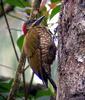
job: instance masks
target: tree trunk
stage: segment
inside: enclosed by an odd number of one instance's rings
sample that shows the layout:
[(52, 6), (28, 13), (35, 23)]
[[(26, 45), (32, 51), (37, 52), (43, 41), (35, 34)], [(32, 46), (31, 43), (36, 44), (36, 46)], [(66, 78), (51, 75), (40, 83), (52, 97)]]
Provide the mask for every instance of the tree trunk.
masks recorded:
[(57, 84), (58, 88), (58, 92), (56, 100), (85, 100), (85, 0), (63, 0), (62, 9), (61, 9), (59, 25), (59, 48), (58, 55), (59, 59), (58, 74), (58, 82)]

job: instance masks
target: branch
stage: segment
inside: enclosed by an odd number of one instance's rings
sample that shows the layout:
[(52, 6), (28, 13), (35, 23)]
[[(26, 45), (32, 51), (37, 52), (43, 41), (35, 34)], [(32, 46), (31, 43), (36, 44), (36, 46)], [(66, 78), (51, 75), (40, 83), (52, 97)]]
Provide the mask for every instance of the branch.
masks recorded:
[(23, 32), (22, 31), (21, 29), (20, 29), (10, 28), (10, 30), (17, 31)]
[(28, 96), (26, 87), (25, 76), (25, 72), (23, 68), (23, 74), (22, 72), (23, 80), (24, 88), (24, 92), (25, 100), (27, 100)]
[[(8, 12), (13, 11), (14, 7), (9, 5), (10, 4), (6, 4), (5, 3), (4, 8), (5, 13), (10, 13)], [(4, 16), (3, 15), (3, 11), (1, 9), (0, 11), (0, 17)], [(0, 5), (1, 7), (1, 3)]]
[[(27, 97), (26, 87), (25, 80), (24, 72), (22, 71), (25, 71), (24, 68), (26, 60), (26, 56), (22, 47), (22, 51), (19, 63), (16, 73), (16, 75), (11, 89), (7, 100), (13, 100), (14, 98), (14, 96), (16, 92), (19, 87), (20, 82), (21, 78), (21, 74), (23, 74), (23, 80), (25, 91), (25, 100), (27, 100), (28, 95)], [(42, 0), (35, 0), (33, 1), (35, 2), (33, 5), (33, 9), (31, 13), (30, 20), (32, 17), (32, 19), (36, 16), (33, 16), (35, 10), (38, 10), (36, 8), (38, 7), (39, 8), (41, 1)], [(34, 75), (34, 71), (32, 77), (30, 84), (31, 87), (33, 79)], [(38, 5), (37, 7), (35, 3), (37, 2), (38, 4)], [(38, 1), (40, 2), (38, 3), (37, 1)], [(30, 87), (29, 86), (29, 88), (30, 88)]]
[(12, 35), (9, 25), (6, 15), (4, 10), (3, 1), (1, 0), (1, 5), (3, 12), (4, 17), (6, 22), (9, 33), (11, 40), (14, 50), (17, 60), (19, 61), (19, 59), (15, 46)]
[(21, 79), (21, 74), (23, 71), (23, 69), (25, 65), (26, 59), (26, 55), (25, 57), (24, 51), (22, 51), (19, 63), (16, 73), (16, 75), (12, 86), (9, 94), (7, 100), (13, 100), (14, 98), (14, 96), (16, 92), (19, 87), (19, 86)]
[(7, 68), (11, 70), (16, 70), (14, 69), (10, 66), (5, 65), (1, 64), (0, 65), (2, 67)]
[(40, 5), (42, 0), (33, 0), (32, 5), (32, 10), (30, 15), (30, 19), (32, 19), (36, 18), (36, 17), (39, 12)]
[(11, 14), (6, 14), (12, 17), (13, 18), (20, 20), (25, 22), (27, 20), (24, 19)]

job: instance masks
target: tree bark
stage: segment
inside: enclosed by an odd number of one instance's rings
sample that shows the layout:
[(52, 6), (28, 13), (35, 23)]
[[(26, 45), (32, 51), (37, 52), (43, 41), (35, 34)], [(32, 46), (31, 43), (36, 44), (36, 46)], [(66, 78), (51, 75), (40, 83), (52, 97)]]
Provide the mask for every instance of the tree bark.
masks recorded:
[(58, 73), (58, 81), (57, 85), (58, 87), (58, 91), (56, 100), (85, 100), (85, 0), (63, 0), (62, 7), (60, 15), (59, 26), (59, 45), (58, 56), (59, 60)]

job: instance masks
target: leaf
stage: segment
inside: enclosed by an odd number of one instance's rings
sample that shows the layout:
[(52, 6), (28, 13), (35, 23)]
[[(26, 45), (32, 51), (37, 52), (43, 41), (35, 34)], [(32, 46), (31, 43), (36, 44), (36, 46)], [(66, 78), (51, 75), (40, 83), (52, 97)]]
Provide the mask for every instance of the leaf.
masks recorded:
[(44, 7), (41, 11), (41, 13), (39, 13), (39, 16), (45, 16), (44, 21), (43, 19), (42, 24), (46, 26), (47, 25), (47, 21), (49, 13), (48, 12), (46, 7)]
[(4, 100), (3, 96), (0, 96), (0, 100)]
[(23, 1), (25, 0), (5, 0), (6, 3), (8, 3), (13, 6), (24, 7), (28, 6), (29, 5), (28, 2)]
[(4, 82), (5, 83), (9, 82), (10, 78), (2, 76), (0, 76), (0, 83)]
[(54, 17), (56, 14), (60, 12), (61, 5), (59, 5), (55, 7), (52, 11), (50, 17), (50, 19)]
[(13, 82), (13, 79), (9, 80), (9, 86), (11, 86)]
[(16, 95), (16, 97), (23, 97), (24, 95), (24, 91), (18, 91)]
[(13, 81), (13, 79), (12, 79), (8, 82), (0, 82), (0, 92), (7, 93), (5, 92), (9, 92), (11, 86)]
[(52, 3), (56, 2), (60, 2), (62, 0), (51, 0)]
[(48, 89), (42, 89), (44, 90), (39, 90), (36, 95), (36, 99), (37, 98), (44, 96), (52, 96), (53, 95), (51, 91)]
[(19, 37), (17, 41), (17, 44), (21, 52), (22, 48), (24, 39), (24, 35), (23, 35)]
[(55, 91), (52, 84), (51, 84), (49, 80), (48, 81), (48, 87), (52, 94), (56, 93), (55, 92)]

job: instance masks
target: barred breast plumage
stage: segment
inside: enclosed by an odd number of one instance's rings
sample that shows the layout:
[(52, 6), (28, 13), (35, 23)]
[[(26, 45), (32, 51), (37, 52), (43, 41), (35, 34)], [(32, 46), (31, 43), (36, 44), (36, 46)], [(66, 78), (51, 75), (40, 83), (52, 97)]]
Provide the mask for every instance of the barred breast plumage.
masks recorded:
[(28, 33), (25, 38), (24, 45), (24, 50), (28, 59), (29, 63), (31, 67), (37, 76), (38, 75), (46, 84), (49, 76), (50, 78), (51, 76), (51, 65), (53, 62), (55, 58), (56, 54), (56, 47), (53, 41), (52, 37), (50, 33), (47, 29), (48, 28), (46, 28), (42, 26), (38, 25), (38, 26), (31, 27), (28, 31)]

